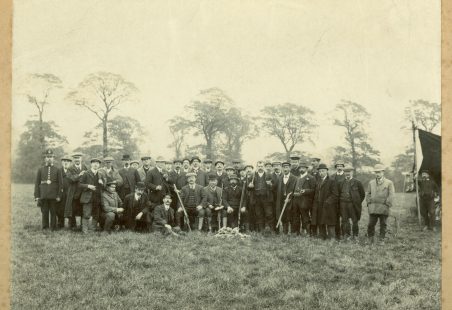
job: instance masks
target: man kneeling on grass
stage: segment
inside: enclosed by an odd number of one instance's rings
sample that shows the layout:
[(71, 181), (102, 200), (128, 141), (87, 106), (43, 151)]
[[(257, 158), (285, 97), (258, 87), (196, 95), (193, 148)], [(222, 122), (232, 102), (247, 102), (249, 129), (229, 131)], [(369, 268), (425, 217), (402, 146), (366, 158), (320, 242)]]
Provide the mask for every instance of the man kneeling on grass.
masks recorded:
[(152, 210), (150, 202), (148, 196), (145, 192), (145, 184), (142, 182), (138, 182), (133, 193), (128, 194), (125, 198), (124, 203), (124, 214), (126, 226), (129, 230), (144, 232), (150, 232), (151, 214)]
[(163, 204), (159, 205), (155, 207), (154, 212), (153, 231), (158, 232), (158, 231), (165, 235), (176, 235), (180, 232), (180, 228), (175, 225), (175, 219), (174, 210), (170, 206), (172, 201), (171, 194), (167, 193), (163, 198)]
[(108, 180), (106, 184), (106, 190), (103, 191), (102, 196), (102, 207), (103, 213), (102, 215), (105, 221), (104, 226), (104, 231), (111, 233), (111, 229), (115, 222), (119, 222), (124, 210), (122, 207), (122, 202), (118, 195), (116, 191), (116, 180)]

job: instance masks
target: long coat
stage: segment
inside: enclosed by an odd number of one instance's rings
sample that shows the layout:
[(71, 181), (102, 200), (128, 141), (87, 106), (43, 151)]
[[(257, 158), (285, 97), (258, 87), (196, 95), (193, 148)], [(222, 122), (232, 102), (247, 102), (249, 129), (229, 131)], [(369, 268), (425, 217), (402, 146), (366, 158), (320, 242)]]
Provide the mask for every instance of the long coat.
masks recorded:
[(324, 181), (321, 178), (317, 181), (315, 193), (314, 197), (314, 201), (312, 213), (312, 225), (336, 225), (337, 218), (339, 210), (338, 209), (338, 189), (337, 184), (334, 179), (329, 176), (327, 176)]
[[(299, 200), (301, 204), (301, 208), (304, 209), (312, 209), (312, 205), (313, 203), (316, 185), (316, 181), (315, 177), (309, 174), (305, 174), (307, 175), (300, 176), (297, 180), (295, 187), (295, 193), (300, 193), (300, 196), (295, 196), (294, 200), (295, 199)], [(304, 193), (301, 193), (301, 190), (304, 190)]]
[(118, 171), (123, 180), (123, 183), (121, 187), (120, 185), (120, 188), (125, 186), (128, 185), (130, 189), (130, 192), (134, 192), (136, 184), (136, 183), (140, 182), (140, 177), (137, 170), (133, 168), (129, 167), (128, 169), (124, 168), (122, 168)]
[(138, 168), (137, 171), (141, 182), (145, 182), (147, 174), (152, 168), (153, 167), (148, 167), (150, 168), (146, 171), (143, 166), (142, 166)]
[[(149, 190), (149, 197), (150, 201), (154, 204), (161, 204), (165, 194), (169, 192), (169, 187), (164, 177), (165, 170), (162, 169), (161, 173), (156, 166), (148, 172), (145, 183), (146, 186)], [(163, 189), (158, 190), (155, 188), (160, 185)]]
[[(93, 170), (89, 170), (81, 176), (79, 186), (83, 189), (80, 198), (80, 204), (92, 203), (92, 216), (95, 220), (100, 218), (100, 211), (101, 197), (102, 185), (98, 182), (102, 177), (101, 173), (98, 172), (96, 176), (92, 171)], [(94, 185), (97, 189), (94, 191), (90, 190), (87, 185)]]
[(73, 217), (73, 200), (79, 200), (81, 195), (82, 189), (79, 185), (80, 177), (81, 179), (80, 172), (83, 171), (87, 172), (87, 167), (81, 163), (81, 169), (77, 168), (75, 165), (71, 165), (68, 169), (67, 173), (67, 177), (70, 184), (69, 188), (68, 188), (65, 206), (64, 213), (64, 217)]
[(173, 227), (175, 226), (175, 218), (174, 211), (171, 207), (167, 210), (166, 210), (164, 205), (162, 204), (157, 206), (156, 206), (153, 213), (154, 218), (152, 226), (153, 227), (153, 231), (160, 231), (164, 232), (166, 231), (164, 226), (167, 224)]
[[(349, 182), (350, 182), (350, 194), (353, 205), (357, 219), (360, 220), (362, 211), (362, 203), (365, 197), (365, 192), (362, 183), (358, 180), (354, 178), (351, 178)], [(339, 188), (339, 192), (340, 200), (342, 199), (341, 196), (343, 189), (344, 184), (345, 184), (346, 180), (344, 180), (341, 184)]]
[(368, 185), (368, 188), (366, 194), (366, 198), (369, 214), (378, 214), (389, 215), (389, 209), (392, 207), (394, 195), (394, 187), (393, 182), (385, 178), (381, 182), (377, 183), (376, 179), (371, 180)]
[[(283, 206), (284, 206), (284, 176), (282, 175), (279, 179), (277, 185), (276, 183), (277, 189), (276, 209), (276, 215), (275, 213), (276, 220), (278, 220), (281, 214)], [(288, 181), (286, 185), (285, 184), (286, 190), (286, 194), (292, 193), (294, 192), (297, 180), (297, 177), (291, 173), (290, 172)], [(286, 214), (290, 214), (291, 207), (293, 202), (293, 194), (292, 194), (284, 212)]]

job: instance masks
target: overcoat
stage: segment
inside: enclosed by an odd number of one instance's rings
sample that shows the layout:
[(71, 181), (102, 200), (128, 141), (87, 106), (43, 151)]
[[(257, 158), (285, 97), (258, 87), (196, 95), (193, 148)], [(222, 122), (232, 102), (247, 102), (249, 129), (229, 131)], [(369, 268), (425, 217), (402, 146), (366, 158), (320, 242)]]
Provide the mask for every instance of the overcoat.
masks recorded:
[(80, 177), (81, 179), (80, 172), (83, 171), (88, 171), (87, 167), (82, 163), (80, 169), (75, 166), (76, 165), (72, 165), (68, 168), (67, 175), (68, 181), (70, 185), (68, 189), (67, 194), (64, 212), (64, 217), (68, 218), (73, 216), (73, 200), (79, 200), (81, 195), (82, 189), (79, 185)]
[(378, 182), (375, 178), (369, 182), (368, 187), (366, 194), (366, 200), (368, 208), (369, 214), (376, 214), (389, 215), (389, 209), (392, 207), (394, 195), (394, 187), (393, 182), (385, 178)]
[(312, 212), (312, 225), (336, 225), (338, 212), (338, 190), (337, 183), (330, 176), (326, 176), (325, 180), (319, 179), (316, 184), (313, 207)]
[[(281, 214), (283, 206), (284, 206), (284, 192), (283, 194), (284, 188), (284, 176), (282, 175), (279, 179), (277, 185), (276, 183), (277, 189), (276, 210), (275, 218), (278, 220)], [(294, 192), (297, 181), (297, 177), (291, 173), (290, 172), (288, 181), (286, 185), (286, 194), (288, 194), (292, 192), (292, 194), (284, 212), (285, 216), (290, 213), (293, 201), (293, 192)]]

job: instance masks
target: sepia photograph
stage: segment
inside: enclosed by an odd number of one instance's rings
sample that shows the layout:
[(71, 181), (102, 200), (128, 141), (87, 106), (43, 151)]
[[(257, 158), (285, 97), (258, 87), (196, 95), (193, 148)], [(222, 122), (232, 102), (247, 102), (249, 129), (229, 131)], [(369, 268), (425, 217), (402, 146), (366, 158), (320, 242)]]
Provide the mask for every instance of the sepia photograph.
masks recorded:
[(246, 0), (242, 1), (172, 0), (129, 1), (123, 0), (13, 0), (12, 33), (10, 309), (441, 309), (442, 225), (441, 1), (368, 1)]

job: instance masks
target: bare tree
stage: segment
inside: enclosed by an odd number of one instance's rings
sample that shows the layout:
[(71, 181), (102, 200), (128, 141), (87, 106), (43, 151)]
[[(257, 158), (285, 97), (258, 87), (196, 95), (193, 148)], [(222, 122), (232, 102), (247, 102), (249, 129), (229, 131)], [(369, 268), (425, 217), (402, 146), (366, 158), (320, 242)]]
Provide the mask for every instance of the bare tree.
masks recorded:
[(52, 92), (57, 89), (62, 88), (62, 82), (60, 78), (54, 75), (49, 73), (40, 74), (34, 73), (36, 74), (30, 74), (26, 79), (22, 90), (30, 103), (35, 106), (38, 112), (39, 130), (39, 137), (40, 151), (43, 152), (46, 146), (45, 138), (44, 123), (44, 114), (45, 108), (50, 102), (50, 97)]
[(414, 116), (414, 121), (417, 126), (426, 131), (432, 132), (435, 127), (440, 123), (441, 119), (441, 109), (440, 104), (420, 99), (409, 102), (411, 103), (405, 109), (405, 119), (411, 124)]
[(342, 159), (342, 160), (351, 162), (352, 166), (355, 170), (363, 166), (370, 166), (378, 163), (379, 152), (372, 147), (368, 142), (369, 138), (365, 130), (365, 125), (370, 117), (370, 115), (362, 105), (351, 101), (342, 100), (342, 102), (335, 107), (336, 117), (334, 120), (334, 125), (345, 128), (345, 145), (336, 147), (336, 155), (334, 160)]
[(116, 109), (122, 104), (135, 102), (135, 96), (138, 90), (134, 84), (126, 80), (120, 75), (107, 72), (100, 72), (96, 73), (90, 74), (79, 84), (77, 89), (68, 93), (67, 99), (71, 101), (77, 105), (85, 108), (94, 114), (102, 122), (103, 138), (103, 156), (108, 156), (108, 122), (110, 113)]
[(265, 107), (261, 112), (262, 114), (261, 120), (263, 129), (270, 135), (279, 139), (285, 150), (287, 158), (289, 158), (291, 153), (297, 145), (306, 141), (311, 141), (310, 137), (316, 125), (313, 119), (314, 112), (308, 108), (301, 105), (297, 105), (292, 103), (286, 103), (278, 105)]

